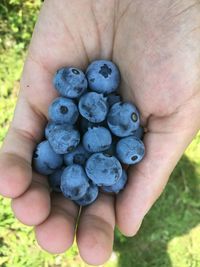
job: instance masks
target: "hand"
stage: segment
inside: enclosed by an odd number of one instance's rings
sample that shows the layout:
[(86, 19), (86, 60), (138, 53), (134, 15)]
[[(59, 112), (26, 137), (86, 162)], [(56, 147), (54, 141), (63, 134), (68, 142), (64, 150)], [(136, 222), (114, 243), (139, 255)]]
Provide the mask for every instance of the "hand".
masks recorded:
[[(71, 246), (75, 235), (82, 259), (91, 264), (101, 264), (107, 260), (111, 254), (113, 242), (113, 231), (116, 223), (123, 234), (130, 236), (134, 235), (140, 227), (143, 218), (162, 191), (167, 182), (169, 176), (185, 149), (197, 132), (200, 126), (200, 91), (199, 82), (200, 78), (199, 57), (200, 53), (199, 42), (200, 8), (197, 1), (186, 0), (180, 1), (126, 1), (85, 1), (47, 0), (43, 6), (31, 42), (21, 81), (21, 88), (14, 118), (0, 153), (0, 193), (4, 196), (12, 198), (12, 206), (15, 216), (25, 224), (34, 226), (37, 240), (41, 247), (50, 252), (55, 253), (63, 252)], [(83, 208), (79, 217), (77, 230), (76, 225), (79, 210), (75, 204), (58, 194), (50, 195), (46, 177), (33, 172), (31, 165), (32, 155), (35, 145), (41, 140), (47, 119), (47, 112), (49, 104), (57, 96), (52, 84), (52, 77), (56, 70), (63, 66), (76, 66), (84, 69), (90, 61), (101, 58), (112, 59), (119, 67), (122, 75), (121, 92), (125, 100), (130, 100), (137, 105), (141, 113), (142, 122), (148, 131), (145, 135), (146, 156), (140, 164), (129, 168), (129, 180), (125, 190), (117, 196), (115, 204), (112, 196), (101, 194), (96, 202), (91, 206)]]

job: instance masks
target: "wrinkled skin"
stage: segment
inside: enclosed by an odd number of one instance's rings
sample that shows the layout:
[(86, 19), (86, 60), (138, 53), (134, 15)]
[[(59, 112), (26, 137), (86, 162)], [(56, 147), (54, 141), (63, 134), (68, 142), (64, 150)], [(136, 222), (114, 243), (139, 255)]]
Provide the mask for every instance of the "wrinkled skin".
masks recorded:
[[(72, 1), (62, 0), (46, 0), (43, 6), (31, 42), (21, 81), (21, 89), (13, 121), (1, 151), (0, 158), (0, 193), (4, 196), (12, 198), (12, 208), (16, 217), (25, 224), (34, 226), (37, 240), (40, 246), (51, 253), (60, 253), (68, 249), (72, 244), (75, 234), (81, 257), (84, 261), (94, 265), (101, 264), (107, 260), (111, 254), (113, 242), (113, 230), (116, 224), (124, 235), (133, 236), (138, 231), (143, 218), (164, 188), (170, 175), (182, 154), (197, 132), (200, 126), (200, 65), (200, 8), (199, 1), (187, 0), (180, 1), (176, 0), (118, 1), (111, 0), (107, 1), (77, 0)], [(122, 75), (121, 92), (125, 100), (130, 100), (135, 103), (141, 112), (143, 125), (149, 130), (145, 135), (144, 141), (146, 148), (146, 155), (143, 161), (137, 165), (129, 168), (129, 180), (126, 189), (118, 195), (114, 203), (114, 197), (102, 194), (94, 204), (82, 209), (77, 229), (75, 233), (75, 226), (78, 213), (78, 208), (75, 204), (58, 194), (52, 195), (50, 200), (49, 190), (46, 177), (32, 172), (31, 163), (32, 154), (36, 143), (41, 140), (46, 122), (48, 106), (53, 99), (57, 96), (52, 84), (52, 78), (55, 71), (62, 66), (76, 66), (84, 69), (90, 61), (101, 58), (112, 59), (119, 67)]]

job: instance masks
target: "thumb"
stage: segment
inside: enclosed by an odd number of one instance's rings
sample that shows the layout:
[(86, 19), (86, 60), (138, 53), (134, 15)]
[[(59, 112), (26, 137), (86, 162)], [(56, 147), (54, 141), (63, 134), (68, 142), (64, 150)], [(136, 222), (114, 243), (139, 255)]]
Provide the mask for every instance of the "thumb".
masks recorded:
[(144, 142), (146, 150), (146, 154), (143, 160), (137, 165), (129, 167), (128, 174), (128, 182), (126, 188), (117, 196), (116, 205), (116, 219), (119, 229), (124, 235), (129, 236), (136, 234), (141, 224), (144, 217), (154, 203), (162, 192), (168, 180), (170, 175), (186, 148), (192, 140), (200, 127), (200, 120), (198, 115), (200, 111), (200, 97), (198, 96), (191, 100), (187, 105), (168, 117), (163, 118), (150, 117), (147, 127), (148, 131), (144, 137)]

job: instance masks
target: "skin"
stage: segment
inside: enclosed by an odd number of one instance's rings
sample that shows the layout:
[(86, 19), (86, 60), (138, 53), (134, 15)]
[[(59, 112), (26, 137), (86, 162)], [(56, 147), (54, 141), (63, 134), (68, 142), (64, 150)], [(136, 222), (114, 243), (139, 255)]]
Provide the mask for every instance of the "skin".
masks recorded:
[[(116, 224), (124, 235), (129, 236), (135, 235), (139, 228), (145, 215), (162, 192), (170, 175), (185, 149), (192, 140), (200, 127), (200, 60), (200, 6), (197, 0), (179, 0), (117, 1), (111, 0), (107, 1), (77, 0), (72, 1), (62, 0), (48, 0), (44, 3), (32, 38), (21, 81), (21, 88), (15, 114), (0, 154), (0, 192), (3, 196), (12, 198), (12, 208), (16, 217), (25, 224), (34, 226), (37, 240), (40, 246), (51, 253), (60, 253), (66, 251), (72, 244), (75, 235), (81, 256), (85, 262), (95, 265), (99, 265), (107, 261), (112, 251), (113, 239), (113, 230)], [(52, 84), (52, 76), (58, 68), (65, 66), (74, 66), (85, 69), (90, 61), (101, 58), (112, 59), (119, 67), (122, 75), (121, 92), (124, 99), (133, 101), (141, 112), (142, 123), (147, 129), (144, 140), (146, 151), (146, 155), (143, 161), (137, 165), (128, 169), (128, 185), (125, 190), (118, 195), (115, 202), (114, 197), (102, 194), (93, 205), (83, 208), (80, 215), (77, 229), (75, 234), (75, 228), (78, 212), (78, 208), (75, 204), (58, 194), (50, 195), (46, 177), (32, 172), (31, 163), (32, 154), (36, 143), (41, 140), (44, 128), (47, 121), (48, 107), (51, 102), (57, 95)]]

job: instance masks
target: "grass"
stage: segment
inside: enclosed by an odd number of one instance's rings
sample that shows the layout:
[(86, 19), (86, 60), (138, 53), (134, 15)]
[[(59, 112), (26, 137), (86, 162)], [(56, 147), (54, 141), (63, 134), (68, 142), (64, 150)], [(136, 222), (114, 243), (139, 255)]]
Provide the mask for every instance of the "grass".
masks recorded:
[[(200, 267), (200, 226), (199, 222), (200, 214), (200, 134), (198, 134), (186, 151), (171, 176), (168, 184), (162, 195), (145, 218), (139, 233), (134, 238), (127, 238), (123, 236), (116, 229), (115, 236), (114, 251), (109, 262), (103, 266), (108, 267)], [(0, 23), (0, 107), (0, 144), (2, 143), (13, 115), (19, 87), (19, 81), (26, 49), (36, 17), (36, 12), (39, 6), (39, 1), (32, 1), (28, 0), (24, 1), (14, 0), (0, 2), (0, 12), (1, 16)], [(40, 266), (49, 267), (84, 267), (89, 266), (83, 263), (78, 254), (76, 243), (67, 253), (60, 255), (51, 255), (41, 250), (36, 243), (32, 228), (24, 226), (14, 218), (10, 206), (10, 200), (0, 197), (0, 267), (36, 267)], [(29, 24), (22, 28), (23, 36), (19, 35), (19, 28), (23, 20)], [(25, 19), (23, 16), (24, 9), (26, 13)]]

